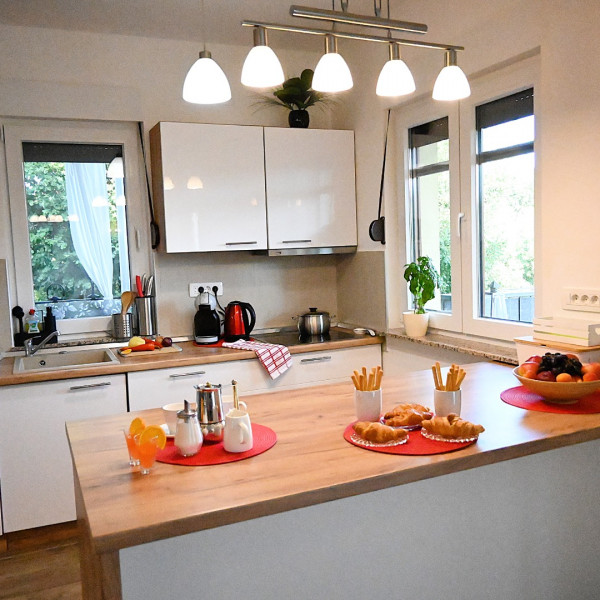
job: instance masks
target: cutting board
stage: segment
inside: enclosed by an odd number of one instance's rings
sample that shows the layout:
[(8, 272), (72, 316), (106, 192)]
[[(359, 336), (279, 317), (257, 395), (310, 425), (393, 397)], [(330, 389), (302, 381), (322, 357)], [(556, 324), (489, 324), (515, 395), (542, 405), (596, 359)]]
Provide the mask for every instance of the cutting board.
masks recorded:
[(133, 351), (124, 355), (119, 348), (118, 352), (119, 356), (125, 358), (145, 356), (152, 356), (156, 357), (160, 356), (164, 354), (171, 353), (181, 352), (182, 348), (174, 344), (172, 346), (159, 349), (142, 351)]

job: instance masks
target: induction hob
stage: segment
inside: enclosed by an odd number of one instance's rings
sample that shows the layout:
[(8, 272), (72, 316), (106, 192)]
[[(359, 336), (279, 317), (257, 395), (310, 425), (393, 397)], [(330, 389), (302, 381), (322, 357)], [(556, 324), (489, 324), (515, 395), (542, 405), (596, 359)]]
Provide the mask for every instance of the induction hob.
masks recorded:
[(358, 335), (348, 331), (338, 329), (334, 327), (329, 330), (328, 334), (324, 335), (317, 335), (308, 337), (300, 336), (298, 329), (280, 331), (271, 333), (262, 333), (252, 334), (251, 337), (258, 341), (267, 343), (278, 344), (286, 346), (291, 346), (301, 344), (311, 344), (360, 338), (364, 337), (364, 335)]

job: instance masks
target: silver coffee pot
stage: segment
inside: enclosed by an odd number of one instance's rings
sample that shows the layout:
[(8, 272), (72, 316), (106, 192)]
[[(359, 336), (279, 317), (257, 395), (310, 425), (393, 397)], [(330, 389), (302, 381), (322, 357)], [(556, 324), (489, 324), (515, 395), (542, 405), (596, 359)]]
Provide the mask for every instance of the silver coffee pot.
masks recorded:
[(225, 421), (223, 413), (221, 385), (213, 385), (208, 382), (206, 384), (194, 386), (196, 390), (196, 400), (198, 419), (203, 437), (205, 443), (215, 443), (223, 440)]

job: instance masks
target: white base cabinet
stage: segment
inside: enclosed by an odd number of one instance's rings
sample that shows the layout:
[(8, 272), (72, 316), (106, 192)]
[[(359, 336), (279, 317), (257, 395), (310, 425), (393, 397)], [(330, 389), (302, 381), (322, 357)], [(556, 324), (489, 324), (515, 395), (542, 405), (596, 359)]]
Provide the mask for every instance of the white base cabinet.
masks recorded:
[(0, 487), (4, 533), (73, 520), (76, 518), (74, 491), (73, 468), (65, 430), (65, 422), (125, 412), (127, 408), (125, 375), (107, 376), (55, 381), (0, 387)]
[(293, 364), (286, 372), (273, 381), (258, 360), (242, 360), (202, 365), (128, 373), (129, 410), (135, 411), (159, 407), (166, 404), (186, 400), (195, 403), (195, 393), (194, 386), (206, 383), (223, 384), (223, 394), (231, 394), (230, 381), (235, 378), (241, 396), (272, 391), (277, 391), (330, 382), (349, 381), (353, 370), (365, 366), (369, 368), (381, 364), (381, 346), (377, 344), (373, 345), (333, 350), (301, 353), (292, 355)]

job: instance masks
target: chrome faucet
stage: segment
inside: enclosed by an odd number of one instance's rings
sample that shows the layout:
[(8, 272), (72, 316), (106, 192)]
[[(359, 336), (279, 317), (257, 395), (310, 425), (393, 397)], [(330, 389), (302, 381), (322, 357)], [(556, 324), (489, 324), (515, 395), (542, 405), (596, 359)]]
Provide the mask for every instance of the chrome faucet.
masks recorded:
[(44, 347), (55, 335), (58, 341), (59, 331), (53, 331), (47, 335), (36, 347), (33, 343), (33, 338), (28, 338), (24, 340), (24, 344), (25, 356), (33, 356), (36, 352)]

